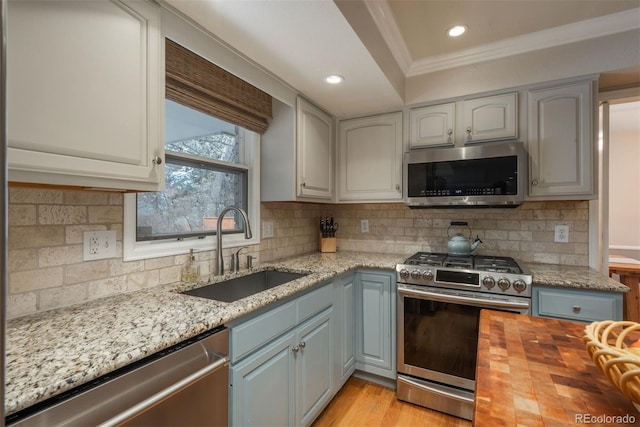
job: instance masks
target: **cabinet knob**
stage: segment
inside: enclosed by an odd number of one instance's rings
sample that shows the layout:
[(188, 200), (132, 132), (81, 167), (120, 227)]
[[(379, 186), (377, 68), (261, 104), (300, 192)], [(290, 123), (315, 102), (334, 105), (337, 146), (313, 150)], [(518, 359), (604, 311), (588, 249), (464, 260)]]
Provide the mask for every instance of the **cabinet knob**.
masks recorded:
[(536, 179), (532, 180), (531, 184), (534, 186), (537, 186), (539, 182), (537, 181), (539, 180)]
[(306, 342), (302, 341), (299, 343), (299, 347), (302, 349), (304, 349), (306, 346)]
[(303, 188), (306, 187), (306, 182), (302, 182), (301, 185)]
[(395, 184), (397, 185), (395, 187), (396, 191), (401, 192), (401, 188), (399, 184)]
[(153, 163), (157, 165), (159, 165), (163, 163), (163, 159), (159, 156), (155, 156), (152, 160)]
[(450, 143), (452, 142), (453, 129), (448, 129), (447, 133), (448, 137), (447, 138), (447, 142)]
[(471, 127), (467, 127), (466, 131), (467, 135), (467, 140), (470, 141), (472, 140), (472, 131)]
[(580, 313), (581, 311), (581, 307), (579, 306), (573, 306), (573, 312), (576, 313)]
[(295, 347), (291, 347), (293, 348), (291, 349), (294, 354), (295, 354), (300, 350), (299, 346), (293, 346)]

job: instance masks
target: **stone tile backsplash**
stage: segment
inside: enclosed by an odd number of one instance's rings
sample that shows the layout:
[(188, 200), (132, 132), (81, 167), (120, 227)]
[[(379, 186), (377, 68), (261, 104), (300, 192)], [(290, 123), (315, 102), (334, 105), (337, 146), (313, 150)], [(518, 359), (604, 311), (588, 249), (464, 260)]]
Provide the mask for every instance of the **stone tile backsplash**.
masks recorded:
[[(127, 262), (122, 260), (123, 194), (117, 193), (14, 187), (9, 188), (9, 233), (8, 252), (9, 286), (6, 317), (11, 318), (159, 285), (178, 282), (187, 254)], [(484, 241), (476, 253), (513, 256), (527, 262), (578, 265), (588, 265), (588, 201), (563, 201), (559, 202), (528, 202), (516, 209), (468, 209), (458, 210), (436, 209), (412, 210), (399, 203), (357, 204), (336, 204), (273, 202), (261, 203), (261, 221), (273, 221), (275, 237), (264, 239), (244, 252), (256, 256), (256, 263), (318, 251), (319, 217), (333, 216), (340, 226), (337, 236), (338, 250), (409, 254), (419, 251), (447, 251), (447, 227), (452, 220), (467, 220), (471, 226), (473, 237), (477, 235)], [(117, 258), (83, 262), (82, 257), (83, 231), (116, 229), (117, 241)], [(203, 251), (196, 253), (202, 276), (206, 276), (215, 270), (215, 251)], [(556, 223), (569, 225), (569, 244), (553, 243), (553, 228)], [(369, 220), (369, 233), (360, 232), (361, 219)], [(227, 249), (224, 254), (226, 260), (232, 249)]]

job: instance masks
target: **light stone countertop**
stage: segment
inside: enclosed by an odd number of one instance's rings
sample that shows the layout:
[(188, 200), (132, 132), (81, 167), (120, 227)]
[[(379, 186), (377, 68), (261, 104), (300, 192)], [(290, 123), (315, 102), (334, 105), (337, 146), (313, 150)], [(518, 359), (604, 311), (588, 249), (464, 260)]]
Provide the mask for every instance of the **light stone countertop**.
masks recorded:
[[(83, 304), (22, 317), (8, 322), (6, 336), (5, 413), (11, 414), (97, 378), (180, 342), (315, 286), (351, 270), (368, 268), (394, 270), (396, 264), (407, 258), (407, 254), (387, 254), (352, 252), (324, 253), (317, 252), (274, 262), (264, 263), (253, 271), (269, 269), (308, 273), (305, 277), (231, 303), (227, 303), (184, 295), (178, 293), (207, 283), (160, 286), (145, 290), (102, 299)], [(535, 264), (527, 265), (534, 274), (534, 284), (622, 292), (628, 291), (627, 287), (589, 268)], [(216, 282), (248, 273), (245, 271), (214, 278)]]

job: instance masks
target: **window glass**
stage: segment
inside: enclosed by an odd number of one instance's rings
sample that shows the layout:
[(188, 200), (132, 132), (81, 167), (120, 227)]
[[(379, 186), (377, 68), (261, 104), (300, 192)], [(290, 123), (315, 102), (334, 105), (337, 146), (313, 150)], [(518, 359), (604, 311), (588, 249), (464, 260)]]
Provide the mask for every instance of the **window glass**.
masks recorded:
[[(176, 103), (166, 100), (166, 134), (165, 154), (166, 161), (165, 174), (166, 184), (164, 192), (137, 193), (137, 203), (136, 240), (181, 239), (215, 234), (218, 215), (224, 208), (231, 205), (241, 207), (247, 211), (248, 168), (242, 164), (243, 156), (243, 134), (248, 131), (226, 122), (206, 115)], [(226, 232), (243, 232), (243, 224), (235, 212), (227, 214), (222, 221), (222, 229)]]

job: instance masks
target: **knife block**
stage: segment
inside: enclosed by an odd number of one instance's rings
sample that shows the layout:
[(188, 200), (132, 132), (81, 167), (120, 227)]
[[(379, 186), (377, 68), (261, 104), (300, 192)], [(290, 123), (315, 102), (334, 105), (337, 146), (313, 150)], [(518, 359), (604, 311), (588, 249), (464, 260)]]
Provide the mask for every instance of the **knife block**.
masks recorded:
[(319, 233), (319, 248), (320, 252), (327, 253), (335, 253), (336, 251), (336, 238), (334, 237), (322, 237), (322, 233)]

